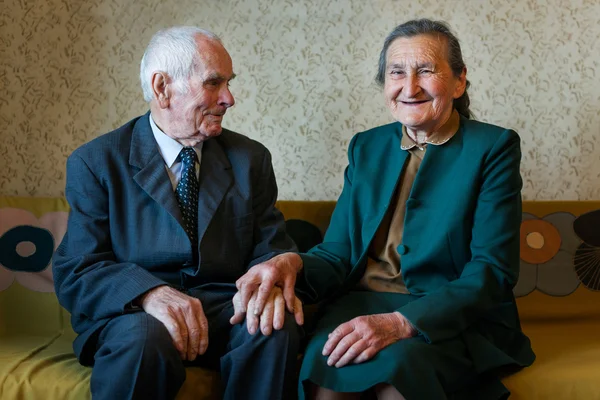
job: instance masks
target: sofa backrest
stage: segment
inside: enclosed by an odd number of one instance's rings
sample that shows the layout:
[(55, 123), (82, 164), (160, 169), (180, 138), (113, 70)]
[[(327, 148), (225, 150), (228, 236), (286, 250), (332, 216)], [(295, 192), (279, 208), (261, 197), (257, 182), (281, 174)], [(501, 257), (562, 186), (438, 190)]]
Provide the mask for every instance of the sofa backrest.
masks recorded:
[[(521, 232), (521, 274), (514, 292), (519, 298), (519, 308), (523, 318), (600, 313), (600, 202), (559, 201), (555, 202), (524, 202)], [(53, 291), (51, 257), (65, 233), (69, 207), (64, 198), (0, 197), (0, 336), (23, 334), (47, 334), (53, 332), (64, 332), (74, 335), (70, 326), (68, 313), (59, 305)], [(320, 242), (326, 230), (335, 205), (334, 201), (280, 201), (276, 205), (286, 218), (291, 236), (305, 246)]]

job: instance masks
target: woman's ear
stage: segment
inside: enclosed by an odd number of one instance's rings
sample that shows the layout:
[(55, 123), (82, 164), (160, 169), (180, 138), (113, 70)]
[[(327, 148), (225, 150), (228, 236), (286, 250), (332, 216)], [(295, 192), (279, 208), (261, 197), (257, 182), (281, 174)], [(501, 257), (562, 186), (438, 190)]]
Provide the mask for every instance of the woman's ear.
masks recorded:
[(458, 81), (456, 88), (455, 87), (454, 99), (458, 99), (459, 98), (463, 95), (466, 90), (467, 82), (466, 73), (467, 75), (467, 68), (463, 66), (461, 73), (457, 79)]

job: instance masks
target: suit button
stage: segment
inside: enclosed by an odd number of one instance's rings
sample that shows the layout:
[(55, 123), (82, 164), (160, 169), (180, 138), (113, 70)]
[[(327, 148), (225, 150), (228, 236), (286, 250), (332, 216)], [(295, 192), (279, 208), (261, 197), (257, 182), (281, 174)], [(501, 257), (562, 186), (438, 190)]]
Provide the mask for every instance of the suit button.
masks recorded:
[(397, 248), (398, 253), (401, 255), (405, 255), (408, 251), (408, 247), (406, 245), (400, 244)]

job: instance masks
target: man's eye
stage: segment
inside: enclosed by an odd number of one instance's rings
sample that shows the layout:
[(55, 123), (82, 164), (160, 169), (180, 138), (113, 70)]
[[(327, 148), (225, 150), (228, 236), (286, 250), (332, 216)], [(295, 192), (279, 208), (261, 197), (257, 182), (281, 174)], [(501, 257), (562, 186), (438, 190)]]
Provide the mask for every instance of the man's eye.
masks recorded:
[(423, 69), (419, 70), (419, 73), (422, 74), (429, 74), (433, 72), (432, 70), (426, 69)]
[(400, 70), (391, 70), (390, 73), (392, 75), (404, 75), (404, 71)]

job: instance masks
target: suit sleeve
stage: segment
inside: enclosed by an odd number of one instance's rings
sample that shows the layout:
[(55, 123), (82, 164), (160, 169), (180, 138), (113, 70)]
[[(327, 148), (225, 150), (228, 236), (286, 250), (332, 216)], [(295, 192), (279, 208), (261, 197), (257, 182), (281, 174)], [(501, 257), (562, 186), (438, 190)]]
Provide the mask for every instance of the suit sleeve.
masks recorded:
[(253, 178), (253, 197), (252, 201), (253, 213), (255, 217), (254, 224), (254, 246), (248, 268), (265, 261), (279, 254), (290, 251), (294, 252), (298, 250), (291, 238), (286, 234), (284, 216), (275, 206), (278, 194), (278, 189), (269, 151), (265, 149), (259, 167), (255, 172)]
[(350, 216), (351, 197), (354, 171), (354, 149), (359, 135), (355, 135), (349, 144), (348, 155), (349, 162), (344, 173), (344, 183), (342, 191), (335, 208), (325, 237), (322, 243), (314, 247), (307, 254), (300, 254), (304, 264), (298, 285), (303, 288), (311, 302), (319, 302), (333, 295), (341, 289), (352, 267), (352, 259), (351, 229), (349, 224)]
[(511, 297), (513, 288), (518, 278), (519, 266), (519, 233), (521, 217), (521, 196), (522, 180), (519, 172), (521, 155), (519, 137), (514, 131), (505, 131), (488, 154), (482, 166), (481, 185), (474, 213), (471, 246), (471, 259), (465, 266), (459, 278), (418, 299), (407, 304), (397, 310), (407, 318), (428, 342), (438, 342), (456, 336), (477, 319)]
[(162, 280), (158, 279), (136, 264), (116, 261), (112, 248), (109, 218), (109, 204), (107, 192), (87, 163), (76, 152), (67, 160), (67, 175), (66, 196), (71, 209), (68, 221), (67, 231), (53, 258), (53, 270), (55, 289), (60, 303), (74, 316), (85, 319), (97, 320), (125, 313), (125, 306), (140, 295), (157, 286), (165, 284)]

